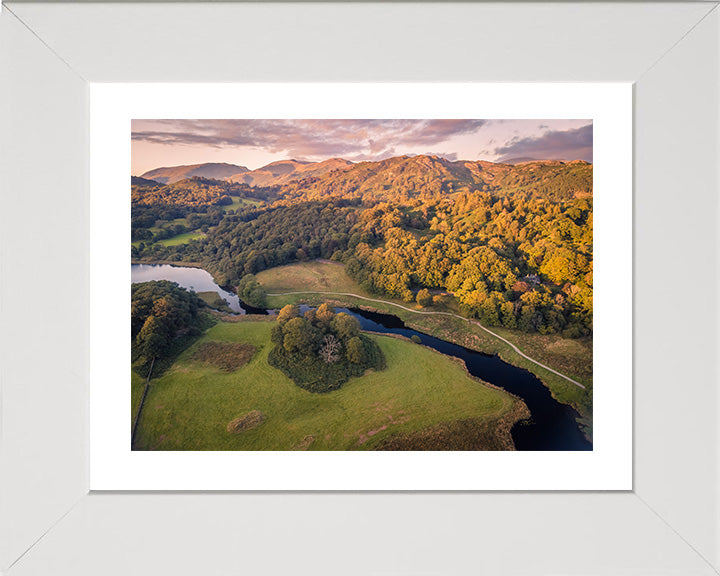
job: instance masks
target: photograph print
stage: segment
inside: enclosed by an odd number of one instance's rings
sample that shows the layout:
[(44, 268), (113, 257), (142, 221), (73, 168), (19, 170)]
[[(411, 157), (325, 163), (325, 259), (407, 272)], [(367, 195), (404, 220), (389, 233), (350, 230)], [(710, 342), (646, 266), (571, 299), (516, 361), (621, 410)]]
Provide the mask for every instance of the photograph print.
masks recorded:
[(232, 119), (136, 119), (131, 121), (131, 446), (133, 451), (304, 451), (407, 450), (422, 451), (585, 451), (593, 449), (593, 127), (592, 119), (358, 119), (354, 120)]

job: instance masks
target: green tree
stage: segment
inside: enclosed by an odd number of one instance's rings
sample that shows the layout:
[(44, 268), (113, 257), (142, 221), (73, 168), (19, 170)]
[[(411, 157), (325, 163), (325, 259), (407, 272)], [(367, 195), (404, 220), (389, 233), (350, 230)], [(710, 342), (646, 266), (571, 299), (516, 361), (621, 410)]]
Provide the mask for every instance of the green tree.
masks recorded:
[(238, 296), (242, 301), (247, 303), (251, 306), (258, 308), (264, 308), (267, 304), (266, 293), (264, 289), (257, 281), (254, 275), (248, 274), (241, 279), (237, 289)]
[(159, 357), (163, 355), (168, 347), (169, 341), (167, 329), (163, 322), (154, 315), (149, 315), (145, 321), (136, 339), (137, 344), (143, 355), (147, 358)]
[(311, 335), (307, 322), (302, 317), (296, 317), (287, 321), (283, 328), (283, 346), (287, 352), (293, 354), (298, 353), (308, 353), (312, 342)]
[(346, 353), (349, 361), (355, 364), (363, 364), (367, 359), (365, 348), (361, 339), (357, 336), (356, 336), (349, 339), (346, 345), (347, 352)]
[(416, 300), (419, 305), (423, 307), (426, 307), (432, 304), (433, 300), (432, 296), (428, 290), (424, 288), (417, 293)]
[(358, 320), (354, 317), (342, 312), (335, 316), (331, 324), (332, 329), (334, 330), (343, 341), (347, 341), (352, 338), (358, 336), (360, 331), (360, 325)]

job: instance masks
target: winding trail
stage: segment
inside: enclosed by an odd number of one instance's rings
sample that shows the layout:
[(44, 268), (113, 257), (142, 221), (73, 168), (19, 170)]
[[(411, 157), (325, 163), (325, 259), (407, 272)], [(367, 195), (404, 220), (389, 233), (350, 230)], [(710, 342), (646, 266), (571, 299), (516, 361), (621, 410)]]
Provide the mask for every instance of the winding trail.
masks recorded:
[(501, 336), (491, 331), (480, 323), (449, 312), (429, 311), (422, 311), (414, 310), (392, 302), (377, 299), (373, 299), (350, 293), (311, 291), (299, 291), (297, 292), (273, 293), (268, 293), (267, 296), (280, 296), (310, 294), (316, 294), (354, 297), (363, 300), (397, 307), (406, 311), (417, 314), (430, 315), (443, 315), (457, 318), (463, 321), (467, 321), (479, 327), (486, 332), (502, 341), (508, 345), (519, 355), (529, 361), (554, 374), (563, 378), (584, 390), (585, 386), (573, 379), (549, 367), (526, 355), (516, 346)]

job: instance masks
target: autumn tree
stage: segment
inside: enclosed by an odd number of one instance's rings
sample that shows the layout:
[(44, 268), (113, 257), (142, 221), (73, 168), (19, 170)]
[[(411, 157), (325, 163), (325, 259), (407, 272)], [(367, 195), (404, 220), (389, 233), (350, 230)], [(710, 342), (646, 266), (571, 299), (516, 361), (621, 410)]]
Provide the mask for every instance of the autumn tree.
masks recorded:
[(277, 320), (280, 325), (284, 324), (290, 320), (296, 318), (300, 316), (300, 310), (296, 305), (288, 304), (282, 308), (279, 312), (277, 316)]
[(419, 305), (423, 307), (426, 307), (432, 304), (433, 300), (432, 296), (428, 290), (424, 288), (419, 291), (416, 296), (416, 300)]

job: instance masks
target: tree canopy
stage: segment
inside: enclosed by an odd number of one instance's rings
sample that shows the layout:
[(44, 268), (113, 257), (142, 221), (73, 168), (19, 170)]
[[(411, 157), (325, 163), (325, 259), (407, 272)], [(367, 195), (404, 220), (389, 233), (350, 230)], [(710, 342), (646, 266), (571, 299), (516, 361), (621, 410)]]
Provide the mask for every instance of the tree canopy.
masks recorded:
[(367, 368), (384, 369), (384, 360), (381, 350), (371, 338), (360, 333), (360, 325), (356, 318), (346, 313), (337, 314), (329, 305), (323, 304), (316, 310), (309, 310), (302, 315), (296, 306), (288, 305), (280, 310), (271, 338), (275, 345), (269, 356), (270, 364), (280, 369), (301, 387), (313, 392), (327, 392), (337, 389), (352, 376), (360, 376)]

